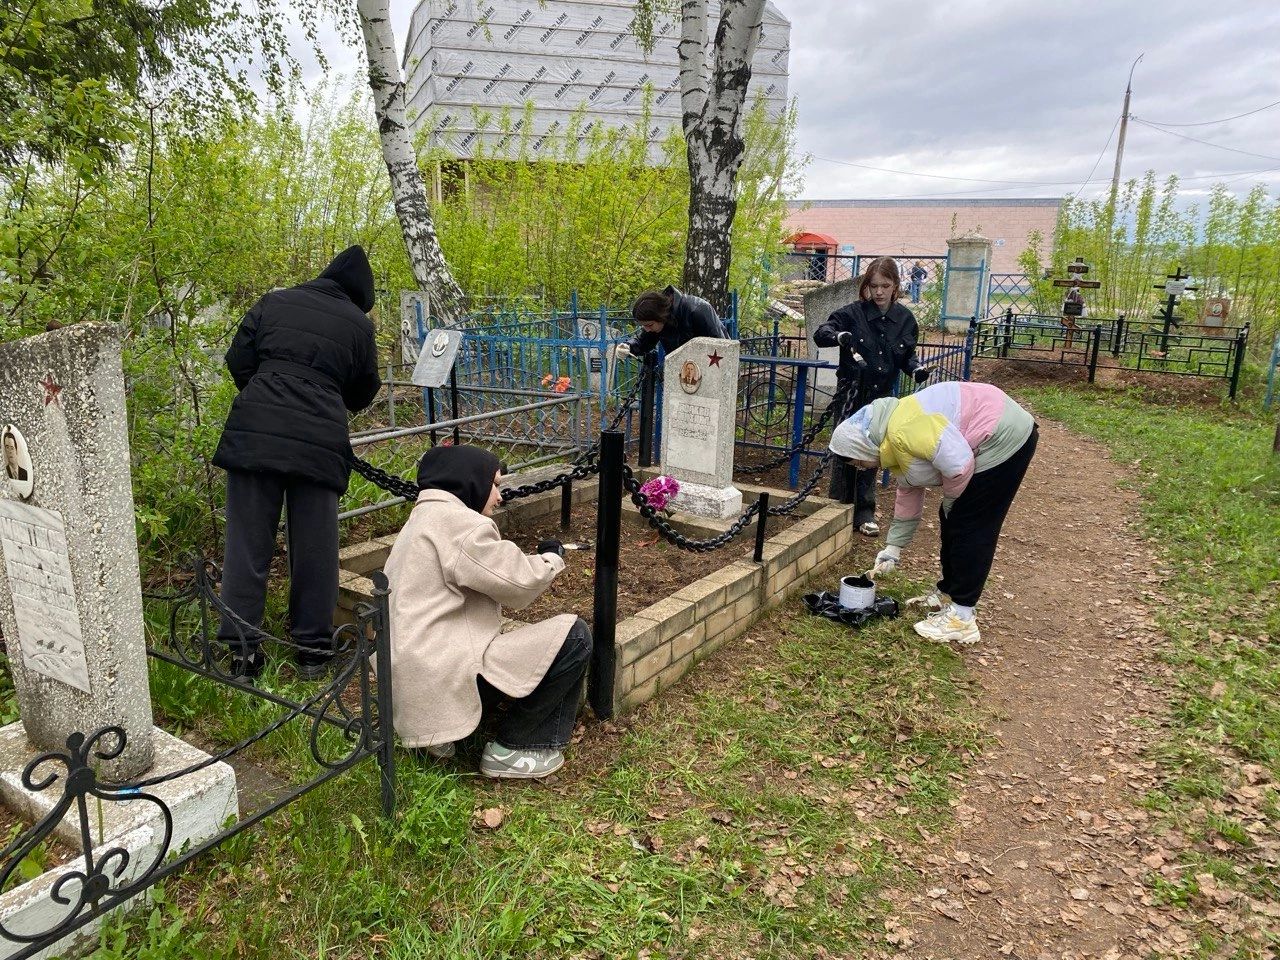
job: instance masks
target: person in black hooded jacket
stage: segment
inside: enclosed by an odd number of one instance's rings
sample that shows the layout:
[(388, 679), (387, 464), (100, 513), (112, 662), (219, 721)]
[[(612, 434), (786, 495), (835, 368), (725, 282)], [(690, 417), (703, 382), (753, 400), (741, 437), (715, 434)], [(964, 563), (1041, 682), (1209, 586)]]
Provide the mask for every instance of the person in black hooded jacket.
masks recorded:
[(237, 671), (251, 677), (260, 673), (264, 662), (259, 646), (267, 579), (283, 503), (287, 502), (290, 540), (290, 623), (300, 672), (308, 677), (322, 674), (331, 655), (332, 620), (338, 597), (338, 500), (347, 488), (352, 458), (347, 413), (366, 409), (380, 389), (373, 324), (367, 316), (374, 304), (374, 276), (364, 249), (355, 245), (338, 254), (317, 279), (263, 295), (244, 317), (225, 356), (226, 364), (240, 392), (233, 402), (213, 462), (227, 472), (226, 537), (221, 596), (225, 605), (254, 630), (224, 615), (218, 635), (237, 650)]
[[(812, 336), (816, 347), (841, 347), (837, 374), (836, 423), (876, 399), (891, 395), (900, 372), (911, 375), (918, 384), (928, 379), (931, 371), (916, 358), (918, 327), (913, 313), (898, 301), (901, 280), (895, 260), (885, 257), (873, 259), (863, 273), (858, 300), (833, 312)], [(830, 496), (839, 502), (855, 504), (853, 526), (865, 535), (873, 537), (880, 533), (876, 520), (875, 470), (858, 470), (851, 464), (838, 460), (832, 464)]]
[(712, 306), (702, 298), (681, 292), (673, 286), (643, 293), (634, 301), (632, 309), (633, 318), (641, 328), (628, 340), (618, 346), (616, 355), (620, 358), (630, 356), (643, 356), (660, 343), (668, 355), (695, 337), (729, 338), (727, 332)]

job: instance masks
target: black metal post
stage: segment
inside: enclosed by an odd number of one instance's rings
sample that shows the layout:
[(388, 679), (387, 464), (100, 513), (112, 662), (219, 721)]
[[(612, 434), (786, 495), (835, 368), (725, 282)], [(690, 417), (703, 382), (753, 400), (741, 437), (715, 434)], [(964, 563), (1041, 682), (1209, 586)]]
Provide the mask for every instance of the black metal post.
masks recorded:
[[(434, 389), (429, 387), (426, 390), (428, 423), (433, 424), (436, 422), (436, 410)], [(430, 430), (430, 441), (432, 447), (436, 446), (438, 441), (438, 435), (436, 430)]]
[(380, 773), (382, 812), (388, 818), (394, 817), (395, 801), (395, 770), (392, 693), (392, 668), (389, 617), (389, 581), (381, 570), (371, 574), (374, 585), (374, 598), (378, 615), (375, 637), (375, 649), (377, 680), (378, 732), (379, 736), (377, 755)]
[(618, 565), (625, 452), (625, 437), (621, 431), (602, 431), (600, 441), (600, 463), (592, 633), (594, 643), (588, 680), (588, 699), (598, 719), (610, 719), (613, 714), (615, 671), (615, 641), (617, 614)]
[(763, 550), (766, 537), (766, 528), (768, 516), (769, 496), (768, 492), (761, 492), (758, 499), (759, 509), (757, 520), (755, 546), (753, 560), (758, 563), (762, 562)]
[(1237, 392), (1247, 343), (1249, 327), (1247, 323), (1242, 329), (1235, 342), (1235, 354), (1229, 390), (1229, 399), (1235, 400)]
[(1167, 355), (1169, 338), (1172, 326), (1178, 325), (1173, 315), (1177, 299), (1175, 295), (1170, 294), (1167, 298), (1165, 307), (1161, 315), (1163, 322), (1163, 327), (1161, 339), (1161, 353)]
[(1113, 357), (1118, 357), (1121, 351), (1123, 340), (1123, 331), (1125, 320), (1124, 313), (1117, 314), (1117, 319), (1113, 325), (1110, 351)]
[(651, 467), (653, 463), (653, 441), (654, 413), (656, 386), (656, 351), (651, 351), (644, 356), (641, 371), (642, 382), (640, 396), (639, 441), (638, 457), (641, 467)]
[(1095, 325), (1092, 332), (1089, 356), (1089, 365), (1088, 382), (1093, 383), (1095, 381), (1098, 363), (1101, 335), (1101, 325)]
[(1004, 336), (1000, 354), (1002, 359), (1007, 358), (1013, 333), (1013, 312), (1012, 308), (1007, 308), (1004, 319)]
[[(456, 365), (450, 370), (450, 395), (452, 415), (455, 420), (459, 418), (459, 390), (457, 382), (457, 378)], [(453, 441), (456, 446), (460, 443), (460, 432), (459, 428), (456, 424), (453, 429)]]
[(573, 495), (572, 478), (565, 480), (561, 487), (561, 501), (560, 524), (562, 530), (568, 530), (571, 523), (572, 495)]

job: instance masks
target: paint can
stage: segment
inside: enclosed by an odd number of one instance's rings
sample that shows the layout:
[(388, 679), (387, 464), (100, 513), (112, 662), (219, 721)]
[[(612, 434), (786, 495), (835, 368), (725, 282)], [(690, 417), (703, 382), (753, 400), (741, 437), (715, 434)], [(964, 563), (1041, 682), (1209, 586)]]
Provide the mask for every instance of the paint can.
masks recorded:
[(861, 610), (869, 608), (875, 603), (876, 593), (874, 580), (862, 575), (843, 577), (840, 582), (839, 603), (842, 608), (853, 610)]

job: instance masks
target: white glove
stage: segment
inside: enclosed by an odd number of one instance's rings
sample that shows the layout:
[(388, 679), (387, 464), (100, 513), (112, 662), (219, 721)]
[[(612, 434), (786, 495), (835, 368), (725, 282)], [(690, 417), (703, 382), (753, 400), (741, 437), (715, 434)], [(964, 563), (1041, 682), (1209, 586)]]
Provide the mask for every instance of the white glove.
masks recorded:
[(881, 576), (890, 574), (894, 572), (900, 558), (901, 551), (899, 547), (893, 546), (887, 546), (877, 554), (873, 568), (866, 572), (866, 577), (875, 580)]
[(630, 358), (633, 356), (630, 345), (625, 342), (621, 342), (615, 348), (615, 359), (620, 360)]

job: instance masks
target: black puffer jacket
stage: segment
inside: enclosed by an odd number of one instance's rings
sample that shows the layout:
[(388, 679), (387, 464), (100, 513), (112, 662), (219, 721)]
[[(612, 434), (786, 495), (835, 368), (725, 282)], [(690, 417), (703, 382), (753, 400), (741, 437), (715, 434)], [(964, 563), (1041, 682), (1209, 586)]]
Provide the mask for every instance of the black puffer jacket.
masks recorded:
[(672, 297), (671, 321), (665, 324), (660, 333), (650, 333), (641, 329), (628, 341), (631, 352), (636, 355), (643, 355), (660, 343), (668, 355), (695, 337), (730, 338), (715, 310), (706, 300), (690, 294), (683, 293), (673, 286), (668, 286), (664, 292)]
[(226, 354), (226, 364), (240, 392), (234, 401), (213, 461), (222, 469), (278, 473), (342, 492), (347, 489), (352, 455), (349, 439), (348, 414), (369, 406), (380, 387), (373, 326), (366, 314), (374, 304), (374, 277), (363, 248), (356, 245), (340, 253), (317, 279), (263, 296), (246, 314)]
[[(853, 350), (841, 348), (837, 379), (840, 384), (859, 380), (847, 410), (851, 412), (879, 397), (890, 396), (899, 372), (910, 374), (921, 365), (916, 357), (918, 326), (913, 313), (899, 302), (894, 302), (883, 315), (871, 300), (855, 302), (837, 310), (814, 333), (813, 340), (817, 347), (838, 346), (838, 333), (848, 331), (854, 335)], [(861, 369), (852, 358), (855, 351), (865, 359), (867, 366)]]

